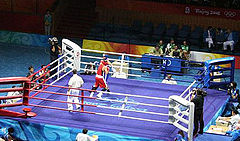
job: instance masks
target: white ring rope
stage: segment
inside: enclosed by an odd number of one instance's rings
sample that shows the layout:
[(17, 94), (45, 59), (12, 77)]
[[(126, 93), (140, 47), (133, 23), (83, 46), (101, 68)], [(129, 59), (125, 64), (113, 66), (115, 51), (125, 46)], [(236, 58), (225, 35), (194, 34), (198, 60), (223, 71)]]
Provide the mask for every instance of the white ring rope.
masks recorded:
[(131, 101), (124, 102), (126, 101), (113, 100), (109, 99), (97, 98), (97, 100), (108, 101), (112, 102), (125, 103), (139, 105), (149, 106), (154, 107), (163, 108), (167, 108), (168, 110), (169, 106), (160, 105), (152, 104), (145, 103), (135, 102), (129, 102)]
[(112, 92), (108, 92), (98, 91), (96, 92), (100, 92), (113, 95), (128, 96), (133, 97), (144, 98), (148, 99), (163, 100), (167, 101), (170, 99), (166, 98), (155, 97), (147, 96), (139, 95), (127, 94)]
[[(121, 53), (112, 52), (102, 51), (96, 50), (84, 49), (80, 49), (83, 51), (92, 52), (105, 54), (109, 54), (122, 56), (123, 54)], [(127, 54), (124, 54), (124, 55), (129, 56), (141, 58), (143, 56), (139, 55)]]
[(141, 111), (126, 109), (118, 108), (103, 106), (99, 105), (96, 107), (108, 109), (119, 110), (127, 111), (131, 112), (135, 112), (148, 114), (152, 114), (165, 116), (169, 116), (169, 114), (159, 113), (153, 112)]
[(103, 113), (94, 113), (97, 115), (110, 116), (115, 117), (119, 117), (129, 119), (133, 119), (137, 120), (148, 121), (160, 123), (169, 123), (171, 122), (163, 121), (148, 119), (134, 117), (124, 116), (115, 115)]

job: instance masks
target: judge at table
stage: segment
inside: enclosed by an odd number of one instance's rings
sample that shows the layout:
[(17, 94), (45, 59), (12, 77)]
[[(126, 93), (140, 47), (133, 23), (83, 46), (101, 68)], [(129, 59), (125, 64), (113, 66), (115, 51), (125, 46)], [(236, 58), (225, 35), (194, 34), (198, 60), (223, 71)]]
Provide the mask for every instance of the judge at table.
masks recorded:
[(150, 52), (150, 54), (157, 56), (159, 56), (163, 55), (163, 51), (157, 44)]

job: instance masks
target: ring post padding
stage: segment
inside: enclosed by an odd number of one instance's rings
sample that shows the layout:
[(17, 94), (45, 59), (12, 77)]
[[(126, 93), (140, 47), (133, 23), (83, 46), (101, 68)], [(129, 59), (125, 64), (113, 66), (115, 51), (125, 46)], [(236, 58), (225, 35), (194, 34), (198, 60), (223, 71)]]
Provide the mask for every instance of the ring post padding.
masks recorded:
[[(194, 103), (187, 100), (181, 97), (176, 95), (173, 95), (169, 97), (169, 117), (168, 121), (175, 126), (180, 129), (188, 133), (188, 140), (191, 141), (193, 140), (193, 132), (194, 108)], [(187, 124), (187, 128), (183, 126), (184, 125), (178, 123), (179, 120), (181, 122)], [(188, 115), (188, 120), (187, 120), (183, 118), (184, 114), (186, 116)], [(179, 109), (182, 107), (184, 107), (187, 109), (183, 110)], [(188, 112), (188, 114), (186, 114), (187, 110)], [(179, 110), (176, 110), (177, 109)], [(179, 115), (180, 114), (182, 115)]]
[[(215, 78), (229, 78), (230, 81), (222, 82), (213, 82), (218, 85), (228, 84), (233, 81), (234, 81), (234, 77), (235, 63), (235, 57), (225, 57), (227, 58), (223, 58), (213, 59), (205, 61), (205, 72), (204, 83), (203, 87), (208, 87), (212, 85), (211, 81)], [(211, 73), (215, 72), (220, 71), (218, 70), (223, 71), (229, 70), (232, 71), (228, 74), (224, 74), (219, 76), (213, 76), (213, 74)], [(223, 65), (224, 65), (224, 68), (220, 69), (215, 69), (215, 67), (219, 66)]]
[(74, 60), (73, 64), (73, 68), (77, 70), (78, 71), (80, 71), (81, 59), (80, 61), (81, 57), (81, 47), (79, 46), (75, 43), (67, 39), (62, 39), (62, 47), (63, 53), (67, 53), (68, 52), (69, 54), (69, 50), (67, 48), (73, 49), (73, 55), (74, 57), (73, 62)]

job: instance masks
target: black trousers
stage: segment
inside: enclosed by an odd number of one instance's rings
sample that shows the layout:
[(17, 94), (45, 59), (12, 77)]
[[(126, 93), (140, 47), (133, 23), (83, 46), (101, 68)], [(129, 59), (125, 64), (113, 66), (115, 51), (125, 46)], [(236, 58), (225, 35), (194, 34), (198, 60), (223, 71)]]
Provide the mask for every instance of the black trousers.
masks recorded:
[[(52, 62), (56, 60), (57, 59), (59, 58), (56, 56), (50, 56), (50, 61)], [(57, 73), (57, 68), (56, 68), (50, 72), (50, 76), (51, 76)], [(53, 63), (50, 67), (50, 70), (58, 65), (58, 62)]]
[(193, 111), (195, 112), (194, 115), (194, 127), (193, 136), (195, 136), (198, 132), (199, 124), (200, 122), (200, 128), (199, 133), (202, 134), (203, 132), (204, 125), (203, 116), (203, 111), (202, 110), (200, 111)]

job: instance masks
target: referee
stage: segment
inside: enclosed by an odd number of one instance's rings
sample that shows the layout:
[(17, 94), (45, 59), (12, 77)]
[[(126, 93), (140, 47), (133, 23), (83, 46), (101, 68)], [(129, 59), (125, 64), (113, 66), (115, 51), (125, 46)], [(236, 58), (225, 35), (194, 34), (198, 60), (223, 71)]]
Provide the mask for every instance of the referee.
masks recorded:
[[(194, 127), (193, 136), (196, 136), (199, 132), (199, 134), (203, 134), (204, 123), (203, 118), (203, 111), (204, 99), (205, 93), (206, 95), (205, 91), (204, 91), (200, 89), (196, 89), (195, 91), (194, 89), (194, 94), (191, 101), (192, 102), (195, 104), (194, 115)], [(200, 129), (198, 133), (199, 124), (200, 122)]]
[(79, 100), (78, 97), (74, 97), (79, 95), (79, 90), (75, 89), (70, 89), (73, 88), (78, 88), (82, 87), (83, 83), (84, 83), (83, 79), (79, 76), (77, 75), (77, 71), (75, 68), (73, 71), (73, 75), (70, 79), (68, 83), (69, 87), (67, 94), (70, 95), (76, 95), (74, 96), (69, 96), (68, 95), (67, 102), (71, 102), (69, 103), (68, 104), (68, 109), (70, 113), (73, 109), (73, 105), (71, 104), (72, 102), (77, 103), (76, 106), (77, 110), (80, 110)]

